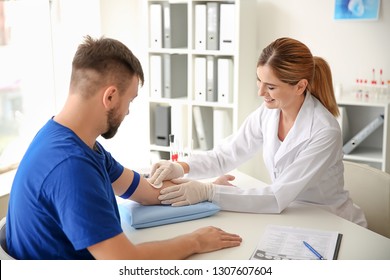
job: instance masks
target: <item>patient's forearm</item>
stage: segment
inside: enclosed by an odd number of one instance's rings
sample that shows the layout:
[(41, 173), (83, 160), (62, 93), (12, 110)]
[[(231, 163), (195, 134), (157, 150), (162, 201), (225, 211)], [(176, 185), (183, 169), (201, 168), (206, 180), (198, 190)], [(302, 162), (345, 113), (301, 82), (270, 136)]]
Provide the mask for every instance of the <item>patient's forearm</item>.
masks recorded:
[(173, 182), (169, 181), (165, 181), (163, 182), (163, 186), (160, 188), (156, 188), (151, 185), (146, 179), (142, 178), (141, 177), (140, 183), (137, 189), (134, 193), (130, 198), (132, 200), (144, 205), (152, 205), (161, 204), (160, 200), (158, 200), (158, 196), (160, 195), (160, 190), (167, 187), (174, 185), (175, 185)]

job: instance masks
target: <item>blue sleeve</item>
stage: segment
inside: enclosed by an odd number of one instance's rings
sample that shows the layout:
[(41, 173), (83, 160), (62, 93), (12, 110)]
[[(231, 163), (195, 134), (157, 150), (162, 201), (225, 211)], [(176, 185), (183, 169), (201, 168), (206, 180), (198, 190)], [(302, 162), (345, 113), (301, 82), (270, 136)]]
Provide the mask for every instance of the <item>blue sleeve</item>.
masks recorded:
[(122, 232), (117, 204), (110, 180), (116, 176), (118, 169), (118, 165), (113, 162), (112, 167), (107, 169), (113, 172), (107, 172), (102, 168), (98, 168), (94, 162), (87, 158), (78, 157), (69, 158), (60, 164), (47, 179), (46, 184), (45, 182), (47, 199), (51, 204), (50, 206), (54, 208), (55, 218), (76, 250), (84, 249), (92, 245), (117, 235)]
[(99, 149), (104, 153), (105, 159), (105, 163), (106, 169), (109, 175), (112, 184), (114, 182), (120, 177), (124, 170), (124, 167), (112, 157), (112, 155), (108, 152), (97, 142), (97, 145), (99, 145)]

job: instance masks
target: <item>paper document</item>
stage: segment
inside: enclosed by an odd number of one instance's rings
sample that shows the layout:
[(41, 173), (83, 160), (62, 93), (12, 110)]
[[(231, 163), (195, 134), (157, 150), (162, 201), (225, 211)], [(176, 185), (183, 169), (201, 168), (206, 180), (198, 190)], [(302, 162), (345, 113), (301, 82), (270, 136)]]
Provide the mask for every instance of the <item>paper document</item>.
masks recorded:
[(328, 260), (337, 259), (339, 248), (341, 242), (342, 234), (332, 231), (327, 231), (304, 228), (286, 226), (268, 225), (265, 232), (250, 259), (253, 260), (280, 260), (284, 259), (297, 260), (303, 260), (318, 259), (318, 257), (309, 249), (304, 245), (304, 241), (314, 248), (323, 258)]

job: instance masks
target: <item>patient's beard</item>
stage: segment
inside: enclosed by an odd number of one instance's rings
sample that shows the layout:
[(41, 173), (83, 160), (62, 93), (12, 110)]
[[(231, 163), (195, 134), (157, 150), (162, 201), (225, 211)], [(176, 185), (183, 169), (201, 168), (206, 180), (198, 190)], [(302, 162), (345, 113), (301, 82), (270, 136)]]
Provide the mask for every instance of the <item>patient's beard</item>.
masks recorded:
[(116, 108), (112, 108), (114, 109), (109, 110), (107, 114), (107, 123), (108, 129), (105, 133), (101, 134), (102, 137), (106, 139), (108, 139), (112, 138), (116, 134), (121, 123), (121, 121), (119, 115), (115, 115)]

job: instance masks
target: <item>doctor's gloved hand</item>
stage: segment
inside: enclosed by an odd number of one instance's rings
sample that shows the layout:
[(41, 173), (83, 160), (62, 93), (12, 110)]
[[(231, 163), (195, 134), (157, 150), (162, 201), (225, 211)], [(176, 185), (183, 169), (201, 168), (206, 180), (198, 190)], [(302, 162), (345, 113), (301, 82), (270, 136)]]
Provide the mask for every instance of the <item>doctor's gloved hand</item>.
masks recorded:
[(212, 201), (214, 194), (214, 187), (212, 183), (205, 183), (197, 181), (188, 180), (182, 179), (176, 179), (171, 181), (178, 185), (168, 187), (160, 191), (160, 195), (158, 198), (161, 202), (161, 204), (170, 204), (173, 206), (182, 206), (194, 204), (205, 201)]
[(162, 160), (152, 166), (151, 174), (151, 178), (149, 180), (150, 183), (155, 185), (159, 185), (161, 183), (165, 180), (170, 180), (179, 178), (183, 176), (184, 176), (184, 169), (179, 163), (173, 162), (166, 160)]

